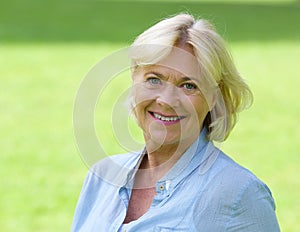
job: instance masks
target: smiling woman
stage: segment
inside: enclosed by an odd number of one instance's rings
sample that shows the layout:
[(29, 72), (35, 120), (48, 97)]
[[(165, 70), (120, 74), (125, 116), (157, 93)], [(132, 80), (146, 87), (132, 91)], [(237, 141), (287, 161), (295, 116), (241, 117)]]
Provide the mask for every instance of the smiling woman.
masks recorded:
[(141, 34), (131, 46), (129, 54), (132, 61), (132, 94), (130, 98), (133, 115), (144, 134), (145, 146), (141, 152), (114, 156), (100, 161), (92, 167), (87, 177), (78, 203), (71, 231), (204, 231), (208, 232), (231, 231), (253, 232), (257, 231), (279, 231), (275, 210), (274, 200), (268, 187), (253, 174), (236, 163), (214, 146), (213, 141), (224, 141), (229, 135), (236, 122), (237, 113), (252, 103), (252, 93), (238, 73), (222, 39), (208, 22), (202, 19), (196, 20), (190, 15), (181, 14), (161, 21)]

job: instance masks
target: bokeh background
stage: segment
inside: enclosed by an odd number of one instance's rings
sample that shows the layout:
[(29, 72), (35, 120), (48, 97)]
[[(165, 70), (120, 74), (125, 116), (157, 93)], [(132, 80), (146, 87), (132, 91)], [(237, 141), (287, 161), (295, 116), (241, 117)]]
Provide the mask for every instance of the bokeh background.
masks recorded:
[[(253, 90), (255, 97), (254, 106), (241, 114), (239, 122), (227, 142), (221, 148), (237, 161), (251, 170), (270, 187), (276, 201), (278, 219), (283, 232), (299, 232), (300, 204), (300, 128), (299, 123), (300, 113), (299, 94), (300, 30), (300, 2), (295, 0), (253, 0), (183, 1), (169, 0), (159, 1), (133, 0), (129, 1), (71, 0), (13, 0), (0, 2), (0, 231), (39, 231), (46, 232), (69, 231), (77, 199), (85, 176), (88, 169), (82, 160), (73, 135), (72, 118), (74, 100), (81, 81), (88, 71), (95, 63), (118, 49), (128, 46), (138, 34), (164, 17), (181, 12), (187, 12), (209, 19), (227, 40), (238, 68)], [(108, 90), (108, 94), (101, 110), (97, 110), (96, 125), (98, 132), (107, 135), (105, 142), (108, 155), (118, 153), (123, 151), (111, 134), (111, 126), (103, 115), (109, 118), (114, 97), (118, 92), (118, 86), (130, 85), (130, 77), (125, 75), (122, 80), (116, 81), (112, 90)]]

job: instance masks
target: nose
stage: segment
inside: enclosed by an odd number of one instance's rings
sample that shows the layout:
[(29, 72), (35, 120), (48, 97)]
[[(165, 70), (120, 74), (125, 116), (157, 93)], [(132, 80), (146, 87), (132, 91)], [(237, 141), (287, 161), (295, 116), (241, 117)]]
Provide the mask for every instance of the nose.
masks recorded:
[(170, 106), (168, 107), (174, 108), (178, 107), (180, 103), (180, 96), (179, 89), (175, 86), (172, 84), (169, 83), (165, 85), (158, 94), (156, 101), (159, 105), (166, 106)]

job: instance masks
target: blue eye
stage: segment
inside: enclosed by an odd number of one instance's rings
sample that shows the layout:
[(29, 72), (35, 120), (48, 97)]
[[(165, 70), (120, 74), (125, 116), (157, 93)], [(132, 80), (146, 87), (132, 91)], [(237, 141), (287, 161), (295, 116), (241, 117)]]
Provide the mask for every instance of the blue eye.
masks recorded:
[(146, 81), (152, 85), (157, 85), (161, 84), (161, 80), (158, 78), (154, 77), (150, 77), (149, 79), (148, 77)]
[(194, 84), (190, 83), (186, 83), (181, 86), (187, 90), (193, 90), (197, 89), (197, 86)]

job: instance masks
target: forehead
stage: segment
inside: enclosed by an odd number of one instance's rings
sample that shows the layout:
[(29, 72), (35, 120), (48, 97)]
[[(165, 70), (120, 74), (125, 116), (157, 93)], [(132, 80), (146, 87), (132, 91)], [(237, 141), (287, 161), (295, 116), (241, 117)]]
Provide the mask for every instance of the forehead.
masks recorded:
[(199, 78), (200, 74), (200, 70), (199, 65), (196, 58), (193, 54), (193, 51), (191, 47), (186, 46), (182, 48), (177, 47), (173, 47), (173, 48), (169, 55), (167, 56), (162, 60), (155, 64), (147, 66), (141, 67), (140, 68), (141, 71), (145, 73), (150, 72), (157, 72), (169, 78), (183, 76), (188, 77)]

